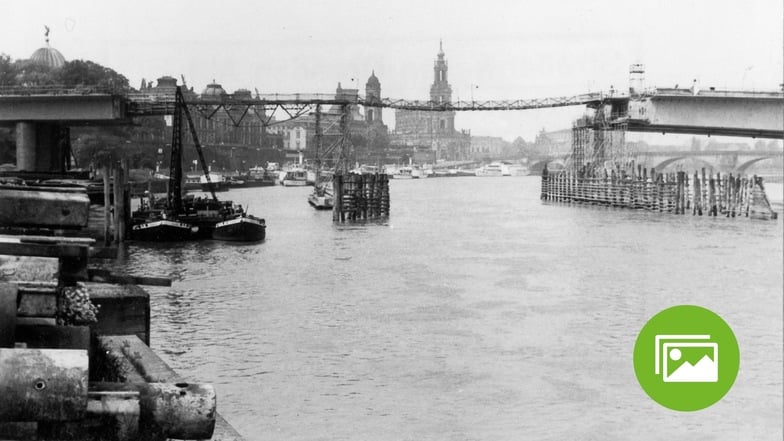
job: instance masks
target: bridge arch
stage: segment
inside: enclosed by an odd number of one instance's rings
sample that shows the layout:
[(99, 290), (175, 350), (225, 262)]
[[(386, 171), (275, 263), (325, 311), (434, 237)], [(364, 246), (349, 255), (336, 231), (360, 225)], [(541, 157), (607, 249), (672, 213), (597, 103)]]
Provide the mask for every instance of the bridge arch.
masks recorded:
[(765, 156), (763, 157), (755, 158), (745, 162), (739, 165), (734, 169), (738, 173), (745, 173), (748, 168), (758, 162), (769, 159), (773, 159), (776, 157), (772, 156)]
[(654, 167), (657, 172), (660, 172), (670, 165), (676, 162), (686, 159), (690, 159), (695, 160), (702, 163), (707, 167), (712, 169), (717, 167), (715, 165), (705, 160), (692, 156), (678, 156), (666, 159), (658, 164)]
[(529, 167), (530, 172), (536, 174), (541, 173), (546, 165), (549, 171), (558, 171), (564, 169), (566, 165), (566, 159), (560, 157), (555, 158), (548, 158), (534, 162)]

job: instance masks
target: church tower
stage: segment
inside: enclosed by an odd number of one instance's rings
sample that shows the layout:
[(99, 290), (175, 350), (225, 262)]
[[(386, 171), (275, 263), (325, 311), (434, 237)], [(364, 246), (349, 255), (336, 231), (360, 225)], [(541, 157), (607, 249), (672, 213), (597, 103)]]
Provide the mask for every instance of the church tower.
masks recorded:
[[(381, 102), (381, 87), (378, 79), (373, 71), (366, 84), (366, 90), (365, 97), (368, 102)], [(373, 123), (377, 121), (378, 123), (383, 124), (381, 107), (367, 107), (365, 111), (365, 118), (367, 123)]]
[(431, 101), (438, 103), (449, 102), (451, 101), (451, 87), (448, 82), (448, 64), (445, 59), (445, 57), (441, 40), (439, 46), (439, 51), (437, 55), (437, 58), (434, 63), (434, 81), (431, 87), (430, 92)]
[[(434, 81), (430, 89), (430, 98), (433, 103), (446, 103), (451, 102), (451, 97), (452, 89), (448, 82), (448, 66), (443, 49), (442, 43), (440, 40), (438, 53), (434, 65)], [(454, 130), (455, 111), (446, 111), (444, 112), (432, 112), (430, 115), (429, 130), (434, 134), (452, 134)]]

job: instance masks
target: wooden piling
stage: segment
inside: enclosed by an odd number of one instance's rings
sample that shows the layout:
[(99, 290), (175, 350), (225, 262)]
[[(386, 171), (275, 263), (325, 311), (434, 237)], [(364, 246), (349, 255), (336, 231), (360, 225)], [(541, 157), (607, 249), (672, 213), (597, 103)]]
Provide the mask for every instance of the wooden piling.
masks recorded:
[[(339, 222), (377, 219), (389, 216), (389, 183), (387, 174), (360, 174), (350, 173), (348, 174), (336, 174), (333, 179), (334, 196), (335, 200), (333, 206), (333, 222)], [(546, 182), (543, 182), (542, 193), (544, 198)]]
[(107, 245), (111, 243), (111, 234), (112, 216), (110, 199), (111, 201), (110, 182), (110, 170), (108, 166), (103, 166), (101, 170), (102, 171), (104, 196), (103, 195), (104, 205), (104, 243)]
[[(695, 171), (691, 176), (685, 172), (658, 173), (652, 168), (648, 178), (648, 170), (638, 167), (624, 170), (619, 167), (604, 169), (577, 169), (554, 173), (547, 171), (543, 173), (540, 196), (542, 200), (573, 203), (584, 203), (624, 208), (640, 209), (684, 215), (689, 211), (694, 215), (700, 215), (733, 217), (750, 214), (760, 218), (775, 218), (776, 213), (771, 209), (760, 180), (732, 175), (708, 174), (704, 168), (699, 172)], [(367, 178), (370, 190), (362, 193), (368, 200), (369, 216), (373, 216), (375, 195), (373, 178)]]

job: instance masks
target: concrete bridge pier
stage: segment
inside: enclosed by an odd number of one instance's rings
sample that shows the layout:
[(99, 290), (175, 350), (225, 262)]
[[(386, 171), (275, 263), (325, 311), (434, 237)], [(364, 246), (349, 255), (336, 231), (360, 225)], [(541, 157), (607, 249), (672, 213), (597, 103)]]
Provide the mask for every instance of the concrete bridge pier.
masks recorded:
[(69, 129), (58, 124), (38, 122), (21, 121), (15, 124), (16, 143), (17, 169), (21, 171), (64, 172), (70, 143), (70, 136)]

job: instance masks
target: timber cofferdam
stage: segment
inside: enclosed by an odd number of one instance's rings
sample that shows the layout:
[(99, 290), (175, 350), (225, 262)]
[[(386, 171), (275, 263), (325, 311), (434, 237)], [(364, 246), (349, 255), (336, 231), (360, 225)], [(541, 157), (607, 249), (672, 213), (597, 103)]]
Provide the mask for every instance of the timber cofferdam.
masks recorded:
[(705, 169), (690, 176), (682, 171), (671, 173), (658, 173), (653, 169), (649, 170), (640, 168), (636, 170), (632, 167), (630, 172), (618, 169), (610, 170), (581, 169), (555, 173), (544, 170), (541, 182), (541, 199), (547, 201), (607, 206), (683, 215), (689, 213), (700, 216), (748, 217), (760, 219), (777, 219), (777, 214), (772, 208), (765, 192), (762, 178), (755, 176), (738, 176), (707, 173)]

